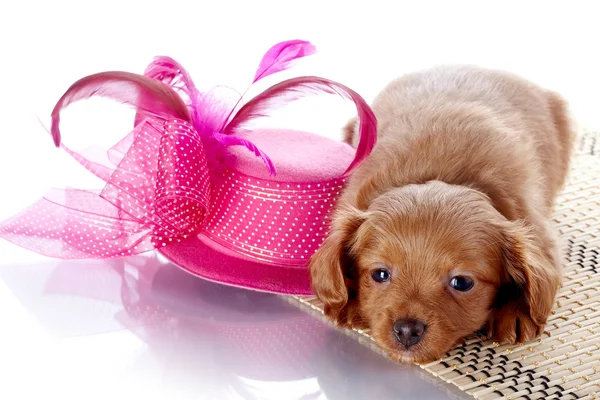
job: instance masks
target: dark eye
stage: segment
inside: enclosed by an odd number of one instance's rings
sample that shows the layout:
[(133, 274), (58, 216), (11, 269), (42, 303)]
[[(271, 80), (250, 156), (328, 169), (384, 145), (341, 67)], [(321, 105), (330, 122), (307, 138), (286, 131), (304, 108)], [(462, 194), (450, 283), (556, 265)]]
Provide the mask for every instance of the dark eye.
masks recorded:
[(390, 272), (386, 269), (381, 268), (383, 269), (378, 269), (374, 271), (373, 271), (371, 275), (373, 280), (379, 283), (385, 282), (389, 280), (390, 278)]
[(462, 276), (454, 276), (450, 281), (450, 286), (454, 289), (458, 291), (465, 292), (470, 290), (473, 288), (474, 284), (473, 280), (469, 278)]

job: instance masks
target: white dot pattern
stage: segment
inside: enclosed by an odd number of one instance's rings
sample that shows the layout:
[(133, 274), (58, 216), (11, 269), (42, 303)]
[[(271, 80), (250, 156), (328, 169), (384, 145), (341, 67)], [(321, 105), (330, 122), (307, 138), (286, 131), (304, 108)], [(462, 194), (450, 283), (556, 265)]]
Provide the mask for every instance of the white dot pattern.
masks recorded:
[(67, 149), (82, 165), (100, 177), (107, 177), (107, 183), (101, 193), (72, 189), (54, 191), (18, 215), (0, 225), (0, 235), (18, 245), (48, 256), (67, 259), (94, 258), (111, 258), (141, 253), (165, 246), (189, 236), (198, 230), (205, 218), (210, 203), (210, 184), (206, 160), (199, 135), (186, 121), (152, 118), (138, 125), (134, 131), (109, 151), (109, 155), (121, 150), (123, 144), (129, 142), (130, 146), (119, 160), (118, 167), (105, 174), (108, 167), (102, 167), (78, 154)]
[[(101, 193), (72, 189), (54, 192), (0, 226), (0, 236), (24, 247), (45, 255), (60, 258), (112, 258), (140, 253), (175, 243), (201, 231), (209, 238), (233, 251), (264, 262), (304, 266), (322, 242), (327, 232), (328, 217), (346, 181), (343, 177), (324, 182), (303, 183), (279, 182), (251, 177), (238, 171), (226, 170), (220, 175), (210, 174), (201, 138), (189, 123), (180, 120), (151, 118), (142, 123), (123, 140), (109, 151), (118, 162), (118, 166), (111, 170), (68, 150), (82, 165), (100, 177), (107, 176), (107, 183)], [(125, 152), (123, 145), (130, 144)]]
[(262, 261), (278, 263), (304, 265), (321, 244), (327, 232), (328, 217), (345, 183), (344, 178), (318, 183), (283, 183), (254, 178), (229, 169), (216, 184), (213, 193), (214, 198), (204, 234), (214, 241), (237, 252)]

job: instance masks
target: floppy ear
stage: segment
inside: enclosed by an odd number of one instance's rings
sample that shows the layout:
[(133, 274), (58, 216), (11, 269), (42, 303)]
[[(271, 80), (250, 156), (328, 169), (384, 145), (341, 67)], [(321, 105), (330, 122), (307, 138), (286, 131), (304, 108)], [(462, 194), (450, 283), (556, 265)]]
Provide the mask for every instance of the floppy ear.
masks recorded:
[(354, 207), (346, 206), (340, 206), (335, 216), (328, 236), (318, 250), (312, 257), (310, 261), (310, 272), (313, 291), (324, 304), (324, 311), (327, 316), (342, 326), (349, 326), (358, 316), (358, 311), (356, 305), (356, 299), (358, 279), (356, 263), (351, 250), (354, 241), (355, 233), (365, 219), (365, 214)]
[(561, 283), (556, 246), (552, 237), (543, 232), (539, 236), (533, 237), (525, 226), (519, 223), (512, 223), (509, 227), (504, 230), (501, 241), (501, 254), (503, 273), (501, 280), (501, 285), (498, 291), (489, 325), (489, 332), (492, 337), (512, 343), (529, 341), (542, 333), (548, 317), (554, 305), (556, 294)]

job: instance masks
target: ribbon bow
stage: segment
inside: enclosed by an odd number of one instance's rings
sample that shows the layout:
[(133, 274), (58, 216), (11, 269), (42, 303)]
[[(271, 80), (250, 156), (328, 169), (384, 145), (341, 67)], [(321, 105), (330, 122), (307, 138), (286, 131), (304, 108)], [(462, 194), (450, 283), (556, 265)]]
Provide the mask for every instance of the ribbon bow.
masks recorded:
[[(343, 85), (318, 77), (299, 77), (276, 84), (241, 106), (242, 95), (233, 104), (217, 96), (215, 91), (204, 93), (199, 91), (184, 68), (171, 58), (158, 56), (141, 75), (124, 72), (105, 72), (85, 77), (71, 86), (58, 102), (53, 111), (51, 133), (56, 145), (61, 147), (87, 169), (107, 183), (100, 193), (73, 189), (52, 192), (20, 214), (0, 225), (0, 236), (44, 255), (60, 258), (109, 258), (142, 253), (186, 238), (200, 231), (211, 209), (212, 188), (229, 164), (228, 146), (243, 146), (262, 159), (271, 176), (276, 173), (275, 166), (269, 157), (248, 140), (237, 135), (249, 121), (266, 115), (266, 110), (311, 93), (339, 94), (356, 102), (361, 122), (360, 129), (363, 138), (358, 147), (356, 157), (346, 172), (350, 172), (369, 154), (375, 143), (375, 118), (360, 96)], [(107, 152), (112, 168), (85, 157), (62, 144), (59, 126), (61, 110), (74, 102), (96, 95), (104, 96), (135, 106), (137, 110), (134, 130)], [(252, 83), (290, 67), (297, 59), (315, 53), (315, 47), (308, 41), (294, 40), (276, 44), (264, 55)]]

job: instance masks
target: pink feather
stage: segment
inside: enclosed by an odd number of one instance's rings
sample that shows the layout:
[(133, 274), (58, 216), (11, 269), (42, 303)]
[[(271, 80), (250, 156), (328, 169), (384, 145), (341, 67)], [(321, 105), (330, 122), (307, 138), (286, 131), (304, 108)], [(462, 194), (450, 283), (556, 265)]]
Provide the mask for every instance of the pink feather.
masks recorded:
[(158, 56), (149, 64), (144, 73), (144, 75), (157, 80), (160, 80), (167, 84), (171, 84), (171, 81), (179, 77), (183, 82), (187, 88), (196, 88), (191, 77), (183, 67), (178, 62), (171, 58), (166, 56)]
[(291, 40), (278, 43), (268, 50), (263, 57), (256, 73), (253, 83), (267, 76), (287, 69), (293, 66), (295, 61), (300, 58), (314, 54), (316, 50), (315, 46), (310, 42), (301, 40)]
[(176, 92), (162, 82), (141, 75), (125, 72), (114, 71), (100, 73), (84, 77), (72, 85), (59, 100), (53, 110), (51, 132), (55, 145), (60, 146), (61, 136), (59, 128), (61, 110), (65, 108), (71, 103), (98, 95), (135, 106), (140, 111), (163, 117), (173, 117), (188, 121), (191, 119), (186, 105)]
[[(241, 96), (236, 92), (236, 99), (232, 101), (231, 94), (232, 89), (221, 87), (216, 87), (204, 94), (198, 90), (188, 72), (176, 61), (169, 57), (163, 56), (155, 58), (151, 64), (147, 67), (144, 75), (156, 80), (160, 80), (177, 91), (182, 92), (184, 99), (188, 101), (193, 124), (201, 135), (212, 134), (212, 132), (220, 131), (223, 127), (232, 110), (232, 106)], [(226, 96), (225, 89), (230, 91)]]
[(245, 146), (249, 150), (256, 156), (262, 158), (269, 172), (272, 176), (276, 175), (276, 170), (275, 166), (270, 158), (261, 150), (255, 145), (249, 141), (243, 138), (238, 136), (215, 133), (214, 136), (217, 141), (225, 146)]
[(235, 134), (241, 127), (254, 119), (267, 116), (275, 108), (308, 95), (327, 93), (328, 94), (336, 94), (344, 98), (351, 100), (355, 103), (358, 112), (360, 140), (356, 152), (356, 157), (347, 169), (346, 174), (350, 172), (355, 168), (368, 156), (375, 145), (377, 133), (377, 123), (374, 113), (362, 97), (351, 89), (339, 83), (324, 78), (307, 76), (290, 79), (272, 86), (252, 99), (240, 109), (225, 128), (225, 134)]
[(222, 162), (228, 158), (226, 147), (234, 145), (240, 145), (244, 146), (257, 156), (262, 158), (271, 175), (276, 173), (275, 167), (267, 155), (250, 142), (238, 137), (230, 137), (220, 133), (225, 125), (230, 115), (236, 108), (242, 96), (238, 93), (229, 88), (219, 86), (206, 93), (199, 92), (196, 87), (191, 77), (179, 63), (168, 57), (155, 57), (151, 64), (146, 68), (144, 75), (163, 82), (181, 93), (188, 102), (193, 126), (202, 137), (207, 157), (207, 161), (213, 170), (219, 170)]
[(166, 56), (160, 56), (154, 58), (154, 59), (145, 70), (144, 75), (156, 80), (158, 80), (170, 86), (174, 89), (183, 92), (190, 101), (192, 103), (199, 93), (190, 75), (178, 62), (171, 58)]

